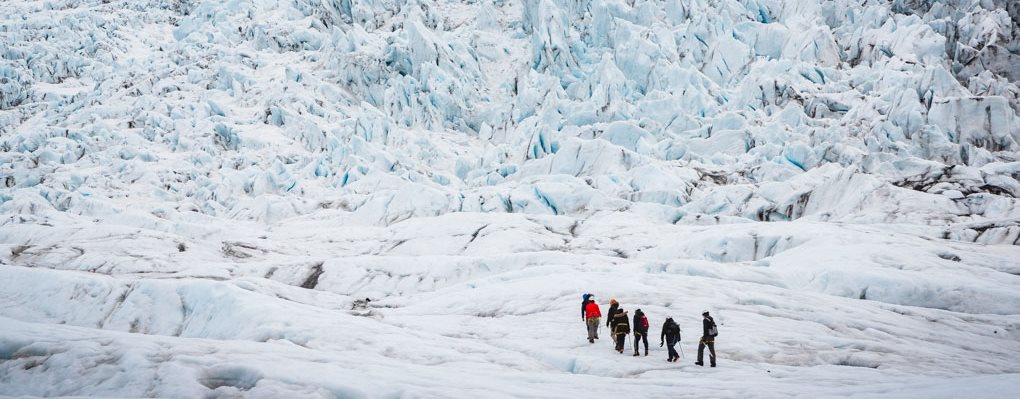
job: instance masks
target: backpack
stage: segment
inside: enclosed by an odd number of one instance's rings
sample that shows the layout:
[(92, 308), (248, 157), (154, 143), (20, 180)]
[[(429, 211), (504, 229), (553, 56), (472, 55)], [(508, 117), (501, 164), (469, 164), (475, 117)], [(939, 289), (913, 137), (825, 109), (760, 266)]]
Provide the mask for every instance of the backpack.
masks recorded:
[(642, 331), (648, 331), (649, 327), (649, 323), (647, 318), (643, 314), (640, 320), (641, 328)]
[(667, 339), (671, 339), (675, 337), (675, 341), (677, 342), (681, 341), (681, 332), (679, 326), (675, 323), (670, 323), (664, 328)]
[(711, 337), (715, 337), (718, 335), (718, 331), (716, 325), (713, 321), (708, 331), (708, 335)]
[(626, 314), (621, 312), (617, 312), (617, 314), (614, 318), (613, 333), (629, 333), (630, 331), (629, 319)]

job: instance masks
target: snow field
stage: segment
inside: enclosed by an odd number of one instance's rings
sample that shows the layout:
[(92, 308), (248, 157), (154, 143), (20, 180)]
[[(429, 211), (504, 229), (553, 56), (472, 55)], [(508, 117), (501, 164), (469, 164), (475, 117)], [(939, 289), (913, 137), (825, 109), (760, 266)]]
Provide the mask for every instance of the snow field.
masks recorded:
[[(597, 389), (600, 395), (638, 390), (654, 396), (841, 396), (855, 394), (889, 395), (926, 379), (1000, 377), (977, 392), (992, 395), (1015, 384), (1018, 319), (1010, 310), (1017, 308), (1015, 250), (996, 255), (975, 244), (959, 243), (948, 248), (934, 240), (867, 227), (800, 222), (697, 227), (632, 225), (611, 217), (579, 221), (564, 217), (487, 214), (454, 214), (428, 219), (413, 219), (384, 228), (351, 229), (326, 221), (298, 221), (276, 225), (265, 238), (228, 227), (217, 233), (224, 241), (153, 238), (138, 233), (96, 239), (98, 228), (63, 227), (92, 234), (51, 245), (46, 251), (7, 247), (3, 261), (33, 266), (5, 266), (4, 304), (6, 393), (46, 396), (67, 394), (148, 396), (243, 395), (257, 397), (281, 395), (367, 397), (388, 396), (520, 396), (563, 397)], [(651, 318), (651, 356), (634, 358), (613, 352), (604, 326), (600, 342), (587, 344), (577, 310), (580, 292), (594, 292), (603, 306), (613, 295), (630, 311), (641, 307)], [(710, 308), (720, 325), (719, 369), (703, 369), (692, 365), (700, 328), (700, 310)], [(668, 314), (682, 326), (684, 357), (678, 365), (664, 362), (665, 351), (655, 346), (657, 330)], [(761, 241), (792, 242), (763, 257), (756, 255), (751, 232)], [(3, 229), (34, 244), (33, 226)], [(68, 371), (79, 376), (61, 384), (34, 383)], [(145, 257), (170, 257), (166, 269), (153, 268)], [(913, 249), (899, 258), (888, 255), (890, 245)], [(108, 263), (97, 268), (87, 254), (104, 253)], [(728, 258), (698, 239), (725, 245)], [(72, 381), (106, 381), (86, 387)], [(948, 250), (962, 260), (943, 259)], [(848, 269), (833, 259), (861, 266)], [(186, 243), (181, 253), (175, 241)]]

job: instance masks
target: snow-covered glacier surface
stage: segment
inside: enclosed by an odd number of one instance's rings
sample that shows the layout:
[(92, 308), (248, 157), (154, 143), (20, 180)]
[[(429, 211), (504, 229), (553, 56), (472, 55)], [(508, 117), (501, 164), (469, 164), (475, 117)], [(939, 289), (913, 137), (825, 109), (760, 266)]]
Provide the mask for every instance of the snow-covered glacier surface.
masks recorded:
[[(1010, 0), (9, 0), (0, 2), (0, 396), (255, 397), (719, 397), (996, 398), (1020, 393), (1020, 4)], [(597, 344), (588, 344), (578, 310), (584, 291), (648, 313), (652, 327), (652, 356), (633, 357), (612, 351), (605, 328)], [(719, 368), (693, 366), (702, 310), (711, 310), (719, 324)], [(668, 364), (655, 339), (667, 314), (683, 327), (682, 362)]]

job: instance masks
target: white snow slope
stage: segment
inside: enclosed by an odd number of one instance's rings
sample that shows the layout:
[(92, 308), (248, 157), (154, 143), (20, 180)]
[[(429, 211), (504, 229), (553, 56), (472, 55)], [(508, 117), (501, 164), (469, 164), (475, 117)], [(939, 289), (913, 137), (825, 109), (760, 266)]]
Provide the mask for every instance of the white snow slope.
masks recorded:
[[(0, 2), (0, 396), (203, 397), (396, 397), (997, 398), (1020, 393), (1020, 2), (1012, 0), (7, 0)], [(606, 329), (596, 344), (586, 342), (579, 306), (584, 291), (647, 313), (652, 324), (650, 357), (613, 352)], [(711, 310), (719, 324), (719, 368), (693, 365), (703, 309)], [(673, 315), (684, 330), (682, 361), (668, 364), (656, 341), (665, 316)]]

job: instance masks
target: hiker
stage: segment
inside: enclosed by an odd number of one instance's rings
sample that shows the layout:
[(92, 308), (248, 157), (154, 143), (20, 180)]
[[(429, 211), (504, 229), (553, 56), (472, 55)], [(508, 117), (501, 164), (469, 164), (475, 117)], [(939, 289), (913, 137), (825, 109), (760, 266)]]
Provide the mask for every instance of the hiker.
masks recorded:
[(581, 310), (582, 322), (588, 323), (587, 322), (587, 318), (586, 314), (587, 310), (587, 306), (593, 296), (592, 294), (586, 293), (582, 295), (583, 301), (582, 299)]
[(607, 314), (607, 327), (610, 327), (611, 322), (612, 322), (616, 312), (619, 310), (619, 304), (615, 298), (610, 298), (610, 308)]
[(680, 357), (675, 348), (675, 346), (681, 341), (681, 332), (679, 327), (672, 317), (667, 317), (667, 318), (662, 327), (660, 338), (660, 347), (663, 347), (663, 340), (668, 346), (668, 362), (676, 362)]
[(613, 321), (614, 323), (614, 318), (619, 308), (619, 304), (615, 298), (610, 298), (610, 307), (608, 311), (606, 316), (607, 318), (607, 322), (606, 326), (610, 328), (611, 335), (613, 331), (612, 326)]
[(704, 318), (703, 321), (703, 335), (699, 343), (697, 359), (696, 365), (703, 366), (703, 356), (704, 348), (707, 346), (710, 352), (710, 367), (716, 367), (716, 354), (714, 348), (714, 341), (717, 334), (717, 329), (714, 320), (706, 309), (702, 314)]
[[(598, 339), (598, 330), (600, 323), (600, 315), (601, 317), (600, 309), (595, 300), (593, 299), (587, 303), (585, 311), (587, 329), (588, 333), (588, 339), (590, 343), (594, 343), (594, 339)], [(593, 295), (589, 295), (589, 299), (594, 297)]]
[(634, 336), (634, 356), (639, 356), (639, 343), (643, 340), (645, 352), (645, 356), (648, 356), (648, 344), (647, 335), (649, 328), (649, 323), (647, 318), (640, 308), (635, 311), (633, 322)]
[(584, 322), (584, 332), (588, 331), (588, 303), (592, 301), (592, 294), (586, 293), (580, 296), (580, 322)]
[(616, 316), (621, 309), (619, 308), (618, 303), (614, 302), (616, 300), (611, 298), (611, 305), (609, 310), (607, 314), (607, 326), (612, 337), (614, 345), (616, 337), (615, 334), (615, 329), (617, 322)]
[(612, 322), (612, 329), (616, 344), (616, 350), (622, 354), (624, 350), (626, 339), (626, 335), (630, 333), (630, 327), (626, 310), (619, 308), (616, 312)]

